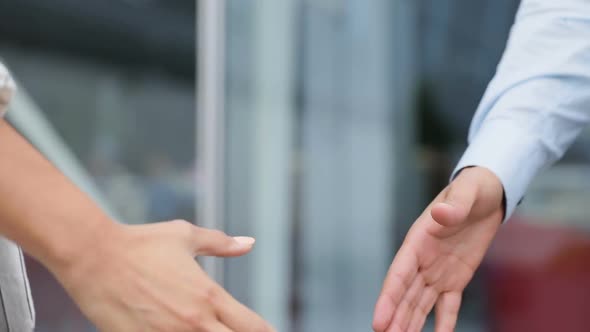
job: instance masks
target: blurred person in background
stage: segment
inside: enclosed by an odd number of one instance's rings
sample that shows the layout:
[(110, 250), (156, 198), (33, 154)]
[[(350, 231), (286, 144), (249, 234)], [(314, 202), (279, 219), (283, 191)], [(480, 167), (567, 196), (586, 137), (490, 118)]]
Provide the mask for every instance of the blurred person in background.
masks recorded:
[[(185, 221), (176, 221), (146, 225), (129, 226), (112, 221), (103, 211), (54, 167), (4, 120), (0, 119), (0, 224), (0, 233), (6, 238), (0, 238), (0, 296), (0, 331), (32, 332), (34, 325), (34, 310), (21, 252), (16, 243), (51, 271), (87, 317), (102, 331), (116, 332), (145, 331), (272, 331), (271, 327), (253, 312), (235, 300), (204, 273), (194, 259), (196, 255), (237, 256), (249, 253), (255, 240), (247, 237), (230, 237), (221, 232), (197, 227)], [(0, 116), (4, 114), (14, 90), (14, 84), (5, 67), (0, 64)]]
[(511, 216), (534, 176), (560, 158), (590, 120), (590, 2), (583, 0), (556, 1), (546, 0), (522, 0), (503, 57), (472, 121), (469, 137), (470, 144), (453, 173), (451, 182), (433, 201), (411, 227), (390, 268), (375, 308), (373, 327), (377, 332), (420, 331), (428, 314), (436, 305), (436, 332), (449, 332), (455, 329), (463, 291), (481, 262), (501, 223)]

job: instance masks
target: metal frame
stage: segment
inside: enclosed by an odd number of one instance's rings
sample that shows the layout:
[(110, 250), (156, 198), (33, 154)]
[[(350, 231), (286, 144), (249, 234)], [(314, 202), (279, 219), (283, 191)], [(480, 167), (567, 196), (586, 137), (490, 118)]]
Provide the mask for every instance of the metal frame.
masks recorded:
[[(197, 150), (196, 154), (202, 187), (196, 201), (198, 224), (206, 228), (224, 229), (223, 203), (224, 171), (224, 142), (225, 116), (224, 112), (225, 42), (225, 0), (197, 0), (197, 69), (198, 73), (196, 87), (197, 103)], [(223, 279), (223, 266), (221, 261), (213, 258), (206, 257), (201, 259), (204, 269), (215, 279), (220, 283)]]

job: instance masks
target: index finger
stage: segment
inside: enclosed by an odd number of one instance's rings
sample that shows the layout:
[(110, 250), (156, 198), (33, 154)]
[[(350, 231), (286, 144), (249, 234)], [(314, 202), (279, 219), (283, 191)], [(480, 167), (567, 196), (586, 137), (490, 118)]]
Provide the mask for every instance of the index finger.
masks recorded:
[(253, 311), (233, 298), (228, 292), (222, 289), (219, 297), (220, 301), (216, 304), (214, 309), (220, 321), (232, 330), (236, 331), (253, 332), (275, 332), (275, 330), (265, 321)]

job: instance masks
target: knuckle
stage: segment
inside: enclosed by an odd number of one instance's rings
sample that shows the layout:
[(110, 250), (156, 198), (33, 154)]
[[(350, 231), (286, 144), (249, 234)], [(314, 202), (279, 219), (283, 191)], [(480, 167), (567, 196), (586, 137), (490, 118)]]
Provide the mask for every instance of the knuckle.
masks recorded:
[(210, 234), (212, 237), (219, 238), (227, 237), (227, 235), (222, 231), (214, 229), (215, 230), (210, 230)]
[(194, 227), (192, 224), (185, 220), (177, 219), (179, 220), (174, 220), (170, 222), (173, 226), (178, 228), (179, 229), (186, 229), (190, 227)]
[(204, 306), (213, 308), (221, 304), (220, 302), (222, 298), (222, 290), (216, 284), (212, 283), (211, 285), (205, 286), (199, 289), (196, 294), (195, 299), (199, 303)]
[(198, 227), (185, 220), (175, 220), (171, 222), (178, 232), (186, 236), (192, 237), (196, 235), (199, 231)]
[(216, 305), (220, 299), (221, 295), (221, 290), (218, 288), (214, 286), (210, 286), (210, 287), (205, 288), (203, 294), (203, 300), (207, 303), (211, 305)]
[(195, 310), (187, 310), (183, 312), (179, 315), (181, 321), (183, 325), (187, 327), (187, 329), (192, 331), (196, 329), (199, 331), (205, 331), (206, 323), (205, 325), (206, 319), (206, 314), (201, 310), (197, 309)]

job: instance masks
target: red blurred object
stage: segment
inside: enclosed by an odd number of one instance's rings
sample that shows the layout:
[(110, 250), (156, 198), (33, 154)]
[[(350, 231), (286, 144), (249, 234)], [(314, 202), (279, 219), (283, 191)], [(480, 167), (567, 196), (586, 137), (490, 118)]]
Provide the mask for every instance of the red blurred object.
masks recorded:
[(501, 228), (484, 262), (484, 273), (489, 301), (491, 332), (585, 332), (590, 331), (590, 233), (565, 227), (551, 226), (539, 226), (540, 222), (513, 219)]

